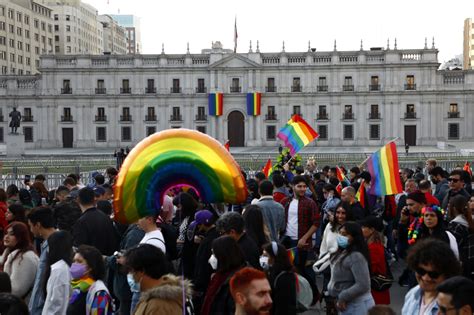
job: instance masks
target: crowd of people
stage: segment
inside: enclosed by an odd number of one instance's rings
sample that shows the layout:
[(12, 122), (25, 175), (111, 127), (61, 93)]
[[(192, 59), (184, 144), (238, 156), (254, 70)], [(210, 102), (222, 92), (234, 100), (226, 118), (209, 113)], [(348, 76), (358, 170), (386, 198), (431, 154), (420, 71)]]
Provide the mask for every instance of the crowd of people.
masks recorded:
[[(140, 218), (135, 224), (123, 225), (113, 220), (113, 187), (118, 171), (111, 167), (103, 174), (96, 172), (88, 183), (83, 184), (77, 174), (70, 174), (59, 187), (47, 189), (44, 175), (37, 175), (34, 180), (0, 189), (0, 229), (3, 239), (0, 249), (0, 314), (203, 314), (296, 314), (311, 309), (319, 302), (327, 314), (393, 314), (394, 310), (403, 314), (470, 314), (474, 312), (474, 197), (472, 190), (472, 174), (460, 167), (449, 171), (437, 166), (436, 160), (428, 160), (424, 169), (401, 169), (400, 176), (405, 191), (397, 195), (379, 197), (370, 194), (371, 174), (355, 166), (347, 171), (340, 166), (348, 180), (338, 180), (338, 168), (326, 166), (320, 170), (312, 159), (305, 166), (290, 172), (288, 166), (266, 178), (265, 173), (245, 174), (249, 196), (244, 204), (210, 204), (203, 201), (192, 187), (181, 186), (170, 189), (163, 197), (161, 212)], [(401, 309), (391, 309), (390, 287), (394, 281), (409, 289)], [(390, 265), (397, 260), (406, 262), (406, 268), (398, 279), (394, 279)], [(363, 188), (366, 194), (357, 194)]]

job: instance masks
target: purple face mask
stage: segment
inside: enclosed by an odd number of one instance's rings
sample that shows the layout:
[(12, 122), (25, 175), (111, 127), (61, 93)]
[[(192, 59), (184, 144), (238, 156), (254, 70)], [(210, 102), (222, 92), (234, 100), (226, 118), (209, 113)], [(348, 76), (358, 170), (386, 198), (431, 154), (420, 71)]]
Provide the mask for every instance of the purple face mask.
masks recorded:
[(77, 263), (72, 263), (71, 267), (70, 268), (70, 272), (72, 279), (79, 279), (83, 277), (87, 270), (87, 266), (83, 264)]

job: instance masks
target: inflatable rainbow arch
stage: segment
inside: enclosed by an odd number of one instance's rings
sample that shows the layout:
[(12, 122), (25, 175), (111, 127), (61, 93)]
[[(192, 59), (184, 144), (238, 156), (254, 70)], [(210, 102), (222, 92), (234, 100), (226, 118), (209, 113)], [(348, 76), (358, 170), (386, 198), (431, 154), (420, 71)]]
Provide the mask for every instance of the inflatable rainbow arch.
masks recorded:
[(169, 129), (149, 136), (136, 145), (126, 158), (119, 172), (114, 189), (114, 204), (115, 220), (122, 223), (132, 223), (145, 216), (159, 213), (164, 195), (170, 188), (181, 185), (188, 185), (195, 188), (203, 201), (208, 203), (223, 202), (236, 204), (244, 202), (248, 194), (245, 181), (239, 166), (228, 151), (216, 140), (209, 136), (198, 131), (186, 129)]

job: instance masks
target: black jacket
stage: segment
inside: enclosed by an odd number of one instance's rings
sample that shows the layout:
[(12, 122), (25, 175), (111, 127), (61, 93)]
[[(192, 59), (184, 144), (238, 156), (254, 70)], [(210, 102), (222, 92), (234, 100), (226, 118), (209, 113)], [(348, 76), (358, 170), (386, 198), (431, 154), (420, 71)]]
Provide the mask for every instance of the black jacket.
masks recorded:
[(203, 292), (205, 295), (210, 279), (210, 277), (213, 271), (208, 261), (212, 253), (212, 244), (215, 239), (219, 237), (219, 234), (215, 227), (212, 227), (208, 232), (204, 239), (201, 242), (198, 248), (195, 261), (194, 278), (194, 290), (198, 292)]
[(119, 246), (117, 233), (110, 218), (102, 212), (93, 207), (86, 210), (77, 221), (73, 227), (74, 246), (77, 247), (84, 244), (96, 247), (100, 251), (102, 255), (110, 256), (117, 250)]
[(292, 315), (296, 314), (297, 305), (296, 288), (296, 276), (294, 272), (282, 272), (279, 276), (275, 274), (275, 277), (270, 277), (270, 282), (272, 289), (272, 294), (273, 306), (271, 314), (274, 315)]

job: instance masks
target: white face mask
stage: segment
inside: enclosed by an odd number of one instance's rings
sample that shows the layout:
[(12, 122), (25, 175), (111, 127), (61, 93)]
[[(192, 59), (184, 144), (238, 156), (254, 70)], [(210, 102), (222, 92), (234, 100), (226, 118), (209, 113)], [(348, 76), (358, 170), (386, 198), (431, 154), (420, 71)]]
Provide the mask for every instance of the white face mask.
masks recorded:
[(268, 262), (269, 258), (268, 256), (261, 256), (259, 260), (261, 266), (264, 270), (268, 270), (270, 266), (269, 266)]
[(211, 266), (213, 270), (217, 270), (218, 265), (218, 261), (214, 254), (212, 254), (208, 261)]

